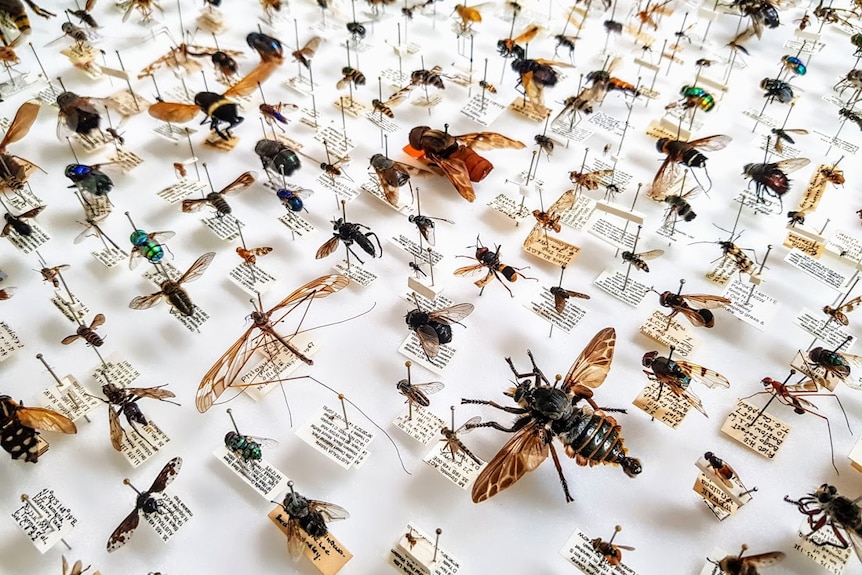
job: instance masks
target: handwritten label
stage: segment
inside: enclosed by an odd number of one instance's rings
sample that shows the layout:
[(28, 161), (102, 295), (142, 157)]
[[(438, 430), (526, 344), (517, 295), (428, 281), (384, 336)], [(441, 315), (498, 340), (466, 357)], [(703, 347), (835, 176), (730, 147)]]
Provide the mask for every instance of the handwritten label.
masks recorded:
[(296, 236), (303, 237), (307, 237), (317, 232), (313, 225), (293, 211), (288, 211), (278, 219), (281, 222)]
[(166, 489), (158, 498), (160, 510), (155, 513), (143, 513), (143, 518), (152, 528), (157, 535), (165, 542), (175, 535), (180, 528), (189, 521), (193, 514), (183, 501), (177, 495), (171, 495)]
[(422, 246), (418, 243), (402, 234), (389, 238), (392, 243), (404, 251), (425, 263), (431, 263), (431, 265), (436, 266), (441, 262), (444, 256), (440, 253), (432, 249), (424, 243)]
[(354, 283), (362, 287), (369, 287), (374, 281), (378, 279), (378, 276), (369, 270), (358, 264), (353, 262), (348, 263), (348, 260), (342, 260), (332, 267), (336, 272), (349, 278)]
[(171, 204), (175, 204), (184, 199), (192, 195), (199, 197), (205, 188), (205, 184), (199, 181), (186, 178), (182, 178), (181, 180), (163, 189), (156, 195)]
[[(166, 446), (170, 439), (157, 425), (152, 419), (148, 417), (148, 425), (144, 426), (136, 424), (127, 423), (121, 442), (121, 452), (132, 467), (136, 468), (158, 453), (162, 448)], [(114, 409), (111, 405), (107, 409)]]
[(27, 536), (39, 552), (43, 554), (73, 530), (77, 521), (70, 509), (61, 503), (51, 488), (44, 488), (37, 495), (29, 497), (27, 502), (11, 514), (12, 518), (18, 526)]
[(114, 267), (118, 264), (128, 259), (129, 255), (128, 253), (112, 246), (107, 246), (102, 249), (103, 250), (90, 252), (91, 256), (106, 268), (110, 269)]
[(398, 349), (398, 352), (432, 372), (439, 374), (446, 368), (453, 359), (457, 351), (451, 344), (440, 345), (438, 354), (434, 358), (429, 358), (425, 353), (415, 333), (412, 331)]
[(475, 94), (461, 109), (460, 113), (482, 126), (487, 127), (497, 119), (506, 108), (504, 106), (493, 100), (486, 94)]
[[(301, 359), (276, 340), (272, 339), (258, 349), (261, 354), (265, 356), (266, 360), (249, 371), (241, 377), (242, 385), (246, 393), (256, 401), (262, 401), (271, 390), (283, 383), (278, 380), (284, 380), (303, 363)], [(310, 358), (317, 352), (319, 348), (308, 333), (283, 337), (306, 358)]]
[(685, 399), (673, 392), (666, 386), (660, 386), (658, 382), (651, 381), (631, 403), (649, 415), (667, 425), (673, 429), (677, 429), (691, 409), (691, 405)]
[(267, 501), (271, 501), (279, 495), (287, 490), (288, 478), (265, 459), (246, 461), (222, 445), (212, 453), (215, 457), (236, 475)]
[(537, 123), (544, 122), (550, 112), (548, 108), (540, 104), (533, 105), (526, 97), (517, 97), (508, 107), (509, 110), (526, 119)]
[(395, 419), (392, 423), (411, 437), (424, 445), (428, 445), (435, 441), (439, 436), (442, 428), (447, 425), (443, 420), (434, 414), (428, 409), (415, 404), (412, 408), (412, 418), (409, 410)]
[(515, 221), (520, 221), (532, 215), (532, 211), (522, 205), (524, 204), (515, 200), (503, 194), (498, 194), (487, 206)]
[(260, 295), (266, 292), (269, 288), (277, 279), (262, 268), (256, 264), (249, 265), (242, 263), (231, 270), (228, 275), (229, 279), (238, 286), (251, 295)]
[(835, 254), (843, 254), (844, 257), (857, 262), (862, 258), (862, 241), (849, 233), (842, 231), (836, 231), (832, 237), (826, 243), (826, 248), (831, 252)]
[(54, 305), (70, 322), (77, 323), (78, 320), (85, 321), (85, 318), (90, 311), (88, 307), (79, 300), (77, 296), (73, 294), (73, 299), (71, 302), (57, 293), (50, 300)]
[(720, 258), (716, 265), (705, 276), (707, 280), (717, 285), (722, 286), (726, 285), (730, 278), (737, 274), (739, 270), (735, 263), (734, 259), (728, 256), (725, 256)]
[(622, 563), (615, 566), (611, 565), (593, 546), (590, 539), (577, 527), (559, 551), (561, 556), (586, 575), (636, 575), (636, 572)]
[(0, 362), (4, 361), (10, 357), (14, 352), (24, 347), (16, 333), (7, 323), (0, 321)]
[(101, 149), (113, 141), (113, 137), (99, 130), (98, 132), (92, 132), (88, 135), (82, 134), (72, 134), (72, 139), (80, 143), (86, 153), (91, 154)]
[[(434, 539), (410, 522), (405, 530), (415, 541), (411, 550), (409, 540), (403, 536), (397, 545), (391, 549), (388, 558), (388, 563), (405, 575), (455, 575), (461, 566), (457, 559), (441, 546), (437, 545), (437, 558), (434, 562)], [(405, 542), (403, 547), (400, 542)]]
[(697, 478), (693, 486), (693, 490), (700, 496), (719, 521), (721, 521), (734, 514), (738, 511), (739, 507), (730, 497), (719, 488), (718, 484), (711, 482), (702, 472)]
[(743, 282), (736, 277), (723, 293), (724, 297), (731, 299), (733, 303), (723, 308), (735, 317), (761, 331), (774, 319), (778, 312), (779, 304), (776, 299), (757, 289), (755, 285)]
[(523, 244), (522, 249), (529, 254), (548, 262), (556, 266), (566, 267), (572, 264), (580, 251), (579, 247), (564, 241), (548, 233), (548, 231), (538, 224), (535, 225)]
[(13, 229), (6, 236), (10, 243), (23, 254), (30, 254), (46, 243), (51, 238), (44, 229), (40, 227), (38, 223), (32, 218), (25, 220), (32, 230), (31, 235), (22, 235)]
[[(803, 555), (836, 575), (841, 575), (851, 554), (851, 547), (842, 545), (830, 528), (825, 526), (811, 533), (808, 523), (804, 520), (797, 533), (798, 539), (793, 548)], [(845, 539), (850, 538), (845, 532)]]
[(839, 291), (846, 285), (848, 278), (845, 274), (832, 269), (821, 263), (817, 260), (797, 250), (791, 250), (783, 260), (820, 282)]
[(543, 287), (536, 295), (534, 299), (528, 302), (523, 305), (545, 320), (567, 333), (571, 332), (585, 316), (586, 310), (571, 301), (571, 297), (566, 303), (562, 313), (557, 312), (555, 305), (555, 299), (548, 287)]
[(441, 440), (423, 457), (423, 461), (461, 489), (466, 490), (475, 480), (484, 465), (476, 462), (470, 457), (460, 452), (453, 454), (448, 448), (445, 440)]
[(574, 113), (567, 118), (564, 117), (552, 124), (551, 128), (551, 132), (567, 139), (579, 143), (584, 142), (590, 137), (594, 135), (595, 131), (579, 125), (580, 119), (576, 123)]
[[(303, 531), (305, 546), (303, 553), (322, 575), (334, 575), (353, 557), (352, 553), (340, 542), (336, 539), (330, 530), (324, 537), (314, 538)], [(290, 517), (280, 505), (267, 515), (273, 523), (287, 536)]]
[(94, 369), (91, 375), (100, 387), (108, 383), (112, 383), (120, 387), (128, 387), (140, 376), (140, 372), (135, 369), (127, 360), (122, 359), (116, 354), (111, 354), (106, 360), (104, 364)]
[(616, 248), (624, 250), (632, 250), (635, 244), (635, 234), (627, 231), (625, 227), (619, 226), (603, 218), (599, 217), (591, 222), (590, 226), (587, 231), (592, 235), (598, 238)]
[(615, 270), (604, 270), (593, 283), (607, 293), (619, 300), (633, 307), (637, 307), (643, 300), (649, 291), (649, 287), (635, 280), (631, 277), (631, 272), (627, 274), (623, 272)]
[(823, 143), (829, 144), (831, 146), (839, 149), (851, 155), (855, 155), (860, 147), (846, 140), (831, 136), (816, 130), (813, 130), (813, 134)]
[(783, 242), (783, 246), (797, 250), (815, 259), (819, 259), (825, 250), (824, 244), (813, 239), (791, 231), (787, 236)]
[(674, 319), (670, 319), (659, 310), (655, 310), (640, 328), (640, 333), (651, 339), (668, 347), (673, 346), (677, 355), (684, 357), (689, 357), (695, 348), (697, 341), (693, 335), (689, 333), (688, 328)]
[(318, 411), (310, 420), (296, 431), (297, 436), (337, 464), (345, 469), (349, 469), (356, 464), (359, 458), (375, 436), (351, 421), (346, 425), (341, 412), (324, 405)]
[(758, 416), (760, 410), (745, 401), (739, 401), (735, 409), (728, 416), (721, 428), (722, 432), (756, 453), (768, 459), (774, 459), (790, 432), (791, 427), (787, 424), (764, 411)]
[(226, 241), (231, 241), (239, 237), (239, 228), (246, 225), (231, 214), (226, 214), (221, 216), (216, 216), (209, 218), (203, 218), (201, 221), (208, 229), (220, 239)]
[(93, 396), (71, 375), (66, 375), (56, 385), (43, 390), (42, 395), (46, 406), (64, 415), (75, 422), (103, 403)]
[(124, 149), (117, 149), (115, 155), (111, 156), (110, 160), (114, 163), (126, 174), (144, 162), (144, 159), (132, 152)]
[(836, 348), (843, 345), (849, 337), (848, 346), (844, 349), (850, 349), (855, 344), (857, 337), (838, 322), (832, 319), (821, 311), (817, 312), (811, 311), (803, 307), (799, 314), (794, 318), (793, 323), (807, 332), (811, 335), (826, 343), (828, 348)]

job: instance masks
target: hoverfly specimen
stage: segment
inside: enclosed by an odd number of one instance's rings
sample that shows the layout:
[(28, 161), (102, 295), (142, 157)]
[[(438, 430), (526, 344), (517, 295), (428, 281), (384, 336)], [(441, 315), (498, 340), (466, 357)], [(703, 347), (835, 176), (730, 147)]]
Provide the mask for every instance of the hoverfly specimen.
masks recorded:
[[(642, 471), (640, 460), (627, 456), (617, 421), (605, 412), (614, 410), (599, 407), (592, 398), (592, 389), (604, 383), (612, 361), (616, 336), (613, 328), (605, 328), (597, 333), (580, 354), (559, 386), (551, 385), (528, 352), (532, 365), (532, 371), (521, 375), (507, 357), (507, 363), (517, 379), (516, 386), (504, 393), (517, 403), (519, 407), (504, 407), (490, 401), (461, 399), (464, 404), (489, 405), (519, 416), (509, 428), (495, 422), (483, 422), (474, 427), (489, 427), (514, 434), (493, 459), (481, 472), (472, 489), (472, 498), (475, 503), (482, 502), (514, 484), (527, 472), (536, 469), (547, 457), (550, 450), (567, 502), (573, 501), (553, 443), (555, 436), (564, 446), (565, 453), (582, 466), (593, 466), (600, 463), (620, 465), (628, 476), (634, 477)], [(590, 407), (576, 407), (581, 400), (586, 401)]]
[(462, 303), (439, 309), (428, 311), (423, 311), (415, 297), (416, 309), (410, 310), (405, 317), (406, 324), (416, 335), (426, 355), (430, 359), (436, 357), (439, 352), (439, 346), (447, 344), (452, 341), (453, 334), (451, 324), (455, 323), (462, 325), (459, 321), (470, 315), (474, 310), (473, 304), (467, 303)]
[(149, 423), (146, 417), (141, 410), (137, 402), (141, 399), (148, 398), (155, 399), (176, 405), (180, 404), (169, 400), (176, 395), (169, 390), (163, 389), (165, 385), (146, 388), (130, 388), (120, 387), (110, 382), (102, 385), (102, 392), (107, 399), (97, 398), (108, 404), (109, 420), (109, 433), (112, 446), (117, 451), (121, 451), (123, 437), (128, 435), (119, 422), (121, 413), (138, 436), (145, 440), (144, 436), (139, 433), (135, 423), (146, 427)]
[(708, 417), (701, 401), (690, 389), (691, 383), (697, 382), (711, 388), (718, 386), (723, 387), (729, 387), (730, 383), (725, 377), (714, 371), (693, 363), (684, 361), (676, 361), (671, 359), (674, 349), (671, 345), (669, 355), (665, 357), (659, 356), (657, 351), (646, 352), (642, 358), (642, 365), (652, 371), (643, 370), (650, 379), (659, 382), (659, 390), (656, 398), (658, 402), (665, 385), (676, 395), (681, 397), (704, 415)]
[(711, 180), (706, 169), (707, 157), (699, 150), (710, 151), (715, 151), (723, 149), (731, 142), (731, 137), (724, 135), (715, 135), (686, 142), (681, 140), (672, 140), (668, 138), (660, 138), (656, 143), (656, 147), (659, 152), (667, 155), (656, 174), (648, 192), (649, 197), (656, 200), (664, 200), (667, 191), (676, 179), (681, 166), (692, 168), (702, 168), (709, 184), (706, 188), (699, 182), (693, 169), (692, 174), (700, 186), (707, 192), (711, 187)]
[[(474, 284), (482, 289), (495, 278), (506, 288), (512, 298), (514, 295), (511, 290), (503, 281), (500, 276), (501, 275), (510, 282), (514, 282), (520, 277), (527, 279), (537, 279), (535, 278), (529, 278), (521, 273), (521, 270), (526, 268), (518, 268), (502, 263), (499, 257), (501, 246), (496, 246), (495, 250), (491, 251), (488, 247), (482, 245), (477, 235), (476, 251), (474, 256), (478, 263), (473, 265), (466, 266), (459, 268), (454, 271), (454, 275), (462, 276), (471, 274), (486, 269), (488, 270), (485, 276), (474, 282)], [(458, 256), (461, 257), (470, 257), (468, 256)]]
[(401, 379), (396, 385), (397, 391), (406, 398), (405, 403), (410, 403), (411, 411), (414, 404), (423, 407), (430, 407), (430, 399), (426, 396), (439, 392), (445, 387), (442, 381), (436, 381), (418, 384), (411, 383), (408, 379)]
[(601, 555), (609, 565), (613, 566), (620, 565), (622, 558), (622, 550), (632, 551), (636, 549), (629, 546), (612, 544), (616, 536), (622, 529), (618, 524), (614, 529), (614, 532), (608, 541), (598, 538), (592, 539), (590, 543), (594, 550)]
[(304, 46), (292, 52), (293, 59), (307, 69), (310, 69), (311, 61), (320, 45), (322, 38), (318, 36), (315, 36), (306, 42)]
[(718, 561), (708, 560), (712, 563), (718, 566), (723, 575), (759, 575), (759, 569), (776, 565), (785, 558), (784, 552), (776, 551), (742, 557), (748, 548), (747, 545), (742, 545), (739, 555), (728, 555)]
[(181, 208), (183, 212), (187, 213), (198, 212), (204, 205), (209, 205), (215, 208), (218, 217), (222, 217), (231, 213), (233, 209), (224, 198), (224, 196), (234, 195), (250, 187), (257, 180), (257, 172), (253, 171), (246, 171), (239, 176), (224, 188), (217, 192), (213, 190), (203, 198), (199, 199), (186, 199), (182, 201)]
[(493, 132), (470, 133), (456, 136), (451, 135), (444, 131), (432, 129), (427, 126), (419, 126), (412, 129), (409, 135), (409, 146), (415, 154), (410, 154), (418, 158), (424, 157), (432, 164), (440, 168), (461, 196), (471, 202), (475, 200), (475, 192), (471, 182), (481, 182), (494, 167), (489, 161), (474, 151), (500, 148), (523, 149), (526, 144)]
[(298, 558), (307, 547), (306, 538), (321, 538), (328, 534), (327, 522), (349, 518), (349, 513), (340, 506), (330, 503), (306, 498), (295, 491), (293, 481), (287, 481), (290, 492), (286, 494), (282, 502), (278, 503), (288, 515), (287, 526), (287, 543), (289, 552), (292, 557)]
[(27, 160), (5, 152), (7, 146), (22, 139), (27, 135), (36, 119), (41, 105), (37, 100), (30, 100), (21, 105), (0, 143), (0, 176), (3, 188), (18, 190), (22, 188), (27, 180), (29, 174), (36, 166)]
[(123, 520), (110, 536), (107, 543), (107, 552), (113, 552), (127, 543), (140, 523), (140, 513), (142, 512), (146, 515), (153, 513), (164, 513), (161, 498), (154, 495), (161, 493), (174, 481), (182, 466), (182, 461), (181, 457), (175, 457), (164, 466), (148, 490), (141, 492), (132, 486), (128, 479), (123, 480), (125, 484), (130, 486), (137, 494), (134, 508)]
[(36, 463), (42, 453), (39, 442), (39, 431), (49, 431), (70, 434), (74, 434), (78, 432), (73, 421), (63, 415), (48, 409), (35, 407), (27, 407), (15, 401), (9, 395), (0, 395), (0, 446), (10, 454), (12, 459), (19, 459), (23, 457), (26, 462)]
[(235, 430), (227, 432), (224, 439), (225, 447), (245, 462), (258, 461), (262, 459), (262, 447), (274, 447), (278, 445), (278, 442), (272, 439), (244, 435), (240, 433), (233, 417), (231, 409), (226, 409)]
[[(349, 254), (353, 255), (360, 263), (364, 264), (363, 260), (357, 256), (351, 247), (354, 243), (372, 258), (382, 257), (382, 247), (376, 234), (363, 224), (348, 222), (341, 218), (332, 221), (333, 227), (333, 237), (320, 246), (315, 255), (315, 259), (322, 259), (332, 254), (342, 241)], [(371, 240), (372, 236), (377, 241), (377, 248)], [(362, 232), (363, 228), (370, 231)]]
[(33, 228), (26, 220), (34, 218), (42, 212), (48, 206), (42, 205), (31, 209), (17, 215), (13, 215), (8, 212), (4, 214), (5, 223), (0, 234), (4, 237), (9, 235), (10, 231), (14, 230), (19, 236), (31, 236), (33, 233)]
[(560, 221), (562, 217), (562, 213), (574, 206), (575, 200), (575, 195), (574, 190), (568, 190), (561, 195), (549, 208), (547, 211), (535, 210), (532, 212), (537, 221), (536, 225), (544, 229), (550, 229), (560, 234), (561, 228)]
[(532, 24), (526, 28), (523, 32), (516, 37), (498, 40), (496, 45), (498, 54), (504, 58), (512, 57), (523, 60), (526, 55), (526, 51), (520, 44), (528, 44), (534, 40), (542, 28), (536, 24)]
[(627, 251), (622, 251), (621, 256), (623, 261), (629, 263), (639, 270), (646, 272), (650, 272), (647, 261), (657, 258), (664, 254), (664, 250), (656, 249), (638, 253)]
[(750, 179), (749, 186), (754, 182), (757, 201), (762, 203), (766, 202), (766, 196), (775, 197), (783, 206), (782, 196), (788, 192), (791, 180), (786, 175), (806, 166), (811, 162), (806, 158), (794, 158), (772, 163), (748, 163), (743, 168), (743, 176)]
[(659, 296), (659, 302), (661, 306), (671, 308), (672, 312), (668, 315), (668, 321), (681, 312), (689, 321), (693, 326), (712, 328), (715, 322), (714, 314), (709, 310), (727, 306), (733, 302), (729, 299), (719, 296), (704, 294), (684, 294), (665, 291), (661, 293), (656, 292)]
[(862, 304), (862, 296), (858, 296), (834, 308), (828, 305), (823, 307), (822, 311), (836, 321), (845, 326), (849, 326), (849, 320), (846, 315), (846, 313), (850, 313)]
[(290, 341), (295, 333), (289, 336), (280, 335), (274, 328), (291, 312), (304, 302), (309, 302), (313, 299), (326, 297), (346, 287), (350, 281), (347, 277), (339, 275), (331, 275), (317, 278), (294, 291), (268, 311), (263, 311), (261, 303), (250, 316), (254, 324), (220, 357), (203, 377), (196, 393), (196, 406), (199, 412), (205, 413), (228, 387), (233, 385), (241, 375), (256, 350), (270, 350), (273, 344), (288, 351), (308, 365), (312, 365), (313, 361), (300, 352)]
[(829, 527), (840, 543), (836, 544), (826, 541), (818, 544), (832, 546), (844, 549), (852, 546), (858, 558), (862, 559), (862, 511), (859, 504), (859, 498), (851, 499), (840, 495), (836, 487), (824, 483), (812, 493), (795, 501), (785, 496), (784, 501), (796, 505), (799, 511), (805, 516), (812, 531), (810, 535), (825, 527)]
[(186, 316), (192, 316), (195, 312), (195, 306), (188, 295), (182, 287), (182, 284), (194, 281), (202, 276), (214, 258), (216, 252), (208, 252), (199, 257), (178, 280), (165, 279), (160, 285), (160, 291), (144, 296), (137, 296), (129, 304), (129, 308), (140, 310), (149, 309), (164, 299), (166, 299), (173, 309)]
[(609, 91), (619, 91), (636, 97), (641, 94), (634, 86), (611, 75), (621, 59), (615, 58), (606, 69), (590, 71), (584, 78), (590, 84), (585, 87), (575, 96), (566, 98), (563, 109), (554, 119), (552, 123), (556, 123), (560, 119), (569, 114), (573, 120), (577, 114), (591, 114), (594, 110), (594, 106), (600, 105)]
[(257, 257), (267, 255), (273, 251), (272, 247), (265, 246), (253, 248), (245, 248), (240, 246), (235, 249), (237, 254), (243, 261), (243, 265), (251, 266), (256, 264)]
[(336, 82), (336, 89), (342, 89), (347, 87), (352, 83), (355, 88), (357, 88), (366, 84), (366, 77), (359, 69), (348, 66), (344, 66), (341, 71), (343, 77)]
[(64, 338), (60, 341), (64, 345), (68, 345), (80, 338), (84, 340), (90, 347), (100, 347), (103, 343), (103, 338), (96, 332), (96, 328), (104, 324), (106, 317), (100, 313), (95, 315), (89, 327), (83, 323), (80, 324), (75, 333)]

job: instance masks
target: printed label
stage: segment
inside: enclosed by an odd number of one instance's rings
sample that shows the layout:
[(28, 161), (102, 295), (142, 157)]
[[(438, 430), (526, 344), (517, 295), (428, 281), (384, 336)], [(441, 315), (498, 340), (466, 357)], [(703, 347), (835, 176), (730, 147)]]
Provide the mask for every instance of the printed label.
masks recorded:
[(586, 575), (636, 575), (636, 572), (622, 563), (612, 566), (593, 546), (590, 539), (580, 530), (576, 528), (559, 552), (561, 556)]
[(524, 306), (532, 311), (539, 316), (566, 333), (570, 333), (578, 324), (585, 315), (587, 311), (575, 303), (571, 296), (566, 302), (562, 313), (557, 312), (555, 305), (555, 299), (548, 287), (543, 287), (536, 295), (532, 301), (524, 303)]
[(158, 497), (160, 509), (160, 512), (147, 514), (141, 513), (144, 519), (152, 528), (156, 534), (166, 543), (182, 526), (189, 521), (193, 514), (183, 501), (177, 495), (172, 495), (166, 490)]
[(649, 291), (649, 287), (637, 281), (632, 277), (634, 272), (629, 272), (627, 282), (626, 279), (626, 273), (615, 270), (604, 270), (594, 282), (594, 285), (621, 301), (633, 307), (637, 307), (643, 300)]
[(434, 414), (428, 409), (418, 405), (413, 405), (412, 410), (412, 415), (410, 407), (406, 412), (395, 419), (393, 424), (414, 439), (425, 445), (429, 445), (439, 438), (442, 428), (447, 425), (443, 420)]
[(346, 425), (342, 413), (324, 405), (318, 411), (310, 420), (296, 431), (296, 435), (311, 446), (345, 469), (349, 469), (355, 465), (375, 436), (351, 421)]
[(288, 488), (287, 483), (289, 479), (265, 459), (246, 461), (222, 445), (213, 452), (214, 456), (267, 501), (272, 501), (281, 493), (285, 492)]
[(478, 463), (464, 453), (459, 452), (453, 453), (448, 447), (447, 442), (443, 440), (438, 442), (423, 458), (424, 462), (433, 468), (450, 481), (462, 489), (467, 490), (477, 477), (485, 463)]

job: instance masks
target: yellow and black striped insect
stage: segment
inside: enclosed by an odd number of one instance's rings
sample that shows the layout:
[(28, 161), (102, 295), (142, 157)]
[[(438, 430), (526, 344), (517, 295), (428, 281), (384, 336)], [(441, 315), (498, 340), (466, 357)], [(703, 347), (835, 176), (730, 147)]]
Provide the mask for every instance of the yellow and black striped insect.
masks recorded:
[(30, 0), (0, 0), (0, 12), (7, 20), (12, 22), (19, 32), (19, 36), (10, 42), (5, 38), (5, 34), (0, 33), (3, 37), (4, 43), (14, 47), (20, 45), (32, 32), (30, 20), (25, 10), (24, 3), (38, 15), (46, 19), (51, 18), (56, 16), (56, 14), (43, 9)]
[(623, 251), (621, 255), (623, 261), (630, 263), (639, 270), (646, 272), (650, 271), (646, 261), (660, 257), (664, 252), (663, 250), (657, 249), (638, 253), (627, 251)]
[(337, 81), (336, 86), (337, 89), (342, 89), (348, 86), (352, 82), (354, 87), (358, 87), (366, 84), (366, 77), (360, 70), (349, 66), (345, 66), (341, 70), (343, 77)]

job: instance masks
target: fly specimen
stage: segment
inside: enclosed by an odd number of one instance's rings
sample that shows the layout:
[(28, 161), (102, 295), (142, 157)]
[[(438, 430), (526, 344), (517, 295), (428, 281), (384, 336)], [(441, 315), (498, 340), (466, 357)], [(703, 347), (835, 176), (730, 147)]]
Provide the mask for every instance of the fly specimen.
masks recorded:
[(288, 485), (290, 491), (279, 504), (288, 516), (286, 528), (287, 532), (287, 544), (291, 557), (299, 558), (307, 547), (306, 538), (314, 539), (325, 537), (328, 533), (327, 522), (349, 518), (349, 513), (341, 507), (334, 504), (306, 498), (293, 489), (294, 482), (289, 480)]
[[(711, 187), (711, 180), (706, 169), (707, 157), (700, 151), (716, 151), (725, 148), (731, 141), (731, 137), (724, 135), (715, 135), (690, 141), (674, 140), (667, 138), (660, 138), (656, 143), (656, 147), (659, 152), (667, 155), (656, 174), (650, 187), (648, 194), (650, 198), (661, 201), (665, 198), (666, 193), (678, 176), (681, 165), (692, 169), (692, 175), (704, 191), (708, 192)], [(706, 188), (699, 182), (693, 168), (702, 168), (709, 184)]]
[(164, 297), (174, 309), (186, 316), (192, 316), (195, 312), (195, 305), (183, 288), (182, 284), (197, 280), (203, 275), (215, 256), (215, 252), (208, 252), (199, 257), (178, 280), (165, 279), (160, 285), (160, 291), (144, 296), (135, 297), (129, 304), (129, 308), (140, 310), (148, 309), (160, 302)]
[(642, 358), (642, 365), (652, 371), (643, 370), (650, 379), (659, 382), (659, 391), (655, 401), (660, 400), (662, 392), (665, 386), (676, 395), (681, 397), (704, 415), (708, 417), (700, 399), (690, 390), (691, 383), (697, 382), (712, 388), (717, 386), (729, 387), (730, 383), (725, 377), (714, 371), (693, 363), (684, 361), (676, 361), (671, 359), (675, 347), (671, 347), (668, 357), (659, 356), (657, 351), (646, 352)]
[(860, 498), (851, 499), (839, 494), (836, 487), (824, 483), (814, 492), (797, 500), (791, 500), (788, 495), (784, 497), (784, 501), (796, 505), (798, 509), (806, 518), (811, 531), (809, 537), (819, 530), (828, 527), (840, 543), (837, 544), (826, 541), (815, 543), (819, 546), (831, 546), (842, 549), (846, 549), (852, 546), (858, 558), (862, 561), (862, 509), (859, 504)]
[(37, 117), (40, 107), (40, 102), (32, 100), (21, 105), (0, 143), (0, 180), (2, 180), (2, 192), (6, 189), (17, 190), (22, 189), (31, 171), (36, 167), (33, 163), (14, 155), (6, 153), (7, 146), (24, 138), (29, 132)]
[(231, 213), (233, 209), (223, 197), (236, 194), (250, 187), (257, 180), (257, 172), (253, 171), (246, 171), (239, 176), (224, 188), (217, 192), (213, 190), (203, 198), (199, 199), (186, 199), (182, 201), (181, 208), (184, 213), (198, 212), (204, 205), (209, 205), (216, 209), (216, 213), (218, 217), (222, 217)]
[(175, 396), (173, 392), (164, 389), (165, 385), (146, 388), (129, 388), (121, 387), (109, 382), (102, 386), (102, 392), (107, 399), (97, 398), (108, 404), (110, 438), (113, 448), (117, 451), (121, 451), (123, 437), (127, 435), (120, 422), (120, 415), (125, 416), (127, 422), (138, 435), (146, 441), (145, 437), (137, 430), (135, 423), (147, 427), (149, 422), (141, 410), (137, 402), (143, 398), (156, 399), (177, 405), (179, 404), (169, 400)]
[(462, 303), (439, 309), (428, 311), (423, 311), (414, 297), (417, 308), (406, 313), (405, 320), (408, 326), (417, 336), (424, 352), (429, 360), (437, 356), (440, 346), (452, 342), (452, 323), (459, 323), (474, 311), (474, 304)]

